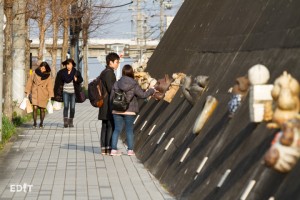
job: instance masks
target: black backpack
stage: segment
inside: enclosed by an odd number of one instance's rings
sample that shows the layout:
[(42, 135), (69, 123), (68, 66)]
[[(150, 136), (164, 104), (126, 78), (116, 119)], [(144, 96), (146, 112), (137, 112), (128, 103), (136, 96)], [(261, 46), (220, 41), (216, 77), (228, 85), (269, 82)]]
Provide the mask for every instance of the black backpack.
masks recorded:
[(126, 93), (125, 92), (121, 90), (118, 90), (114, 92), (114, 95), (112, 101), (112, 110), (118, 111), (122, 111), (122, 112), (127, 110), (129, 106), (130, 101), (128, 101), (126, 97)]
[(99, 75), (98, 77), (88, 84), (88, 97), (92, 106), (99, 108), (103, 106), (104, 102), (104, 99), (107, 95), (106, 89), (105, 88)]

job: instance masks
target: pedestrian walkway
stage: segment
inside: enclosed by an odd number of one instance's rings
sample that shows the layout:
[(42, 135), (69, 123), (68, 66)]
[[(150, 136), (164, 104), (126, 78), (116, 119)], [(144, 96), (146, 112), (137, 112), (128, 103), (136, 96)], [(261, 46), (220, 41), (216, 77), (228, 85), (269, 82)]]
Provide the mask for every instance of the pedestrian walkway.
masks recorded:
[[(3, 151), (0, 155), (0, 200), (10, 199), (17, 200), (32, 200), (36, 199), (43, 200), (53, 199), (74, 200), (101, 199), (105, 200), (109, 199), (120, 200), (126, 199), (131, 200), (139, 199), (143, 200), (152, 199), (156, 200), (165, 199), (171, 200), (175, 198), (168, 194), (155, 178), (144, 167), (135, 156), (128, 156), (125, 154), (121, 156), (101, 156), (100, 149), (99, 135), (101, 128), (101, 121), (97, 120), (98, 110), (90, 105), (88, 101), (81, 104), (76, 104), (76, 110), (74, 122), (75, 128), (63, 128), (63, 119), (62, 110), (47, 115), (45, 119), (45, 127), (42, 129), (32, 129), (31, 124), (26, 124), (20, 132), (19, 138), (15, 141), (7, 151)], [(119, 140), (119, 145), (122, 152), (126, 153), (125, 147)]]

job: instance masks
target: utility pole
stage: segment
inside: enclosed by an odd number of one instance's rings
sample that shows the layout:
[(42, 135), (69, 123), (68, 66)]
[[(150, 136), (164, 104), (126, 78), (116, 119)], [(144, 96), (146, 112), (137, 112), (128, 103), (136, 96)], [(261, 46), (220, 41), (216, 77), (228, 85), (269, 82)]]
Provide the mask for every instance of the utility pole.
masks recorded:
[(161, 40), (163, 36), (165, 31), (165, 12), (164, 14), (165, 9), (169, 10), (173, 7), (172, 6), (171, 0), (166, 1), (164, 0), (160, 0), (160, 38)]
[(3, 19), (2, 21), (4, 14), (4, 5), (2, 0), (0, 3), (0, 19), (1, 17), (0, 24), (0, 141), (2, 141), (2, 103), (3, 95), (2, 97), (3, 91), (3, 38), (4, 34), (3, 32), (4, 28)]
[(162, 39), (164, 32), (164, 0), (160, 0), (160, 40)]
[(77, 66), (77, 68), (82, 74), (82, 67), (80, 63), (81, 63), (79, 57), (79, 41), (80, 33), (82, 29), (82, 15), (81, 10), (82, 2), (81, 0), (77, 0), (77, 3), (71, 6), (72, 14), (76, 14), (69, 20), (71, 20), (70, 27), (71, 48), (71, 58), (73, 58)]
[(141, 8), (140, 3), (141, 5), (141, 0), (137, 0), (137, 14), (136, 18), (137, 17), (136, 27), (137, 31), (136, 29), (136, 34), (137, 46), (139, 47), (140, 53), (140, 59), (142, 54), (141, 43)]
[(145, 22), (146, 20), (142, 13), (141, 8), (141, 1), (143, 0), (137, 0), (137, 15), (136, 30), (137, 44), (140, 50), (140, 58), (141, 58), (144, 52), (144, 47), (146, 42), (145, 35)]
[(136, 26), (137, 30), (137, 45), (139, 45), (139, 47), (142, 43), (142, 20), (141, 5), (141, 0), (137, 0), (137, 22)]

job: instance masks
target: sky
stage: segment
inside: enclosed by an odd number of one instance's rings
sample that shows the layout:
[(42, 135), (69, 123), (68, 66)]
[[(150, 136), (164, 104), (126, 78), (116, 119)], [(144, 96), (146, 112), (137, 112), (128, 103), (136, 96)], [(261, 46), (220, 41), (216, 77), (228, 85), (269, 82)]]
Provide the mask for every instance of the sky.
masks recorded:
[[(133, 0), (132, 4), (125, 6), (111, 9), (112, 12), (109, 17), (114, 22), (106, 26), (100, 28), (94, 32), (90, 34), (89, 38), (102, 38), (109, 39), (107, 38), (116, 39), (132, 39), (136, 37), (136, 30), (135, 26), (137, 10), (136, 8), (137, 0)], [(141, 8), (143, 15), (147, 17), (147, 23), (146, 21), (148, 31), (154, 32), (148, 39), (159, 39), (160, 12), (160, 5), (159, 0), (140, 0)], [(164, 0), (165, 2), (169, 2), (172, 6), (171, 10), (165, 9), (164, 16), (175, 16), (183, 2), (183, 0)], [(31, 39), (38, 38), (39, 33), (36, 21), (31, 20), (30, 27), (30, 32), (29, 34)], [(110, 0), (111, 5), (114, 6), (123, 5), (131, 2), (131, 0)], [(47, 31), (47, 36), (52, 37), (51, 31)]]
[[(134, 0), (133, 4), (117, 8), (112, 9), (113, 13), (110, 18), (116, 22), (106, 27), (104, 27), (95, 34), (92, 34), (91, 37), (95, 37), (114, 38), (122, 38), (120, 39), (134, 38), (136, 29), (135, 26), (136, 15), (137, 11), (136, 6), (136, 0)], [(159, 0), (141, 0), (141, 8), (143, 13), (147, 18), (147, 26), (148, 30), (156, 30), (154, 34), (150, 36), (153, 39), (159, 39), (160, 10), (160, 5)], [(165, 0), (165, 2), (169, 2), (172, 6), (171, 10), (165, 9), (164, 15), (167, 16), (175, 16), (175, 15), (179, 9), (183, 2), (183, 0)], [(125, 4), (130, 2), (132, 0), (112, 0), (112, 5), (120, 5)]]
[[(133, 4), (125, 6), (112, 9), (113, 13), (109, 17), (115, 22), (105, 27), (101, 28), (89, 36), (91, 38), (106, 39), (134, 39), (136, 36), (135, 32), (136, 30), (135, 26), (136, 6), (136, 1), (138, 0), (133, 0)], [(160, 7), (159, 0), (141, 0), (141, 6), (143, 14), (147, 17), (147, 27), (152, 30), (156, 30), (152, 36), (148, 39), (156, 40), (154, 39), (159, 39), (160, 12)], [(95, 58), (89, 58), (89, 80), (94, 79), (105, 66), (105, 63), (101, 63), (100, 61)], [(175, 16), (183, 2), (183, 0), (165, 0), (172, 4), (172, 8), (168, 10), (166, 9), (164, 13), (165, 16)], [(37, 23), (32, 22), (30, 32), (29, 34), (31, 39), (38, 38), (38, 32)], [(122, 5), (131, 2), (131, 0), (110, 0), (112, 5)], [(125, 64), (132, 64), (133, 60), (127, 59), (120, 65), (122, 66)], [(48, 32), (48, 37), (52, 37), (52, 34)]]

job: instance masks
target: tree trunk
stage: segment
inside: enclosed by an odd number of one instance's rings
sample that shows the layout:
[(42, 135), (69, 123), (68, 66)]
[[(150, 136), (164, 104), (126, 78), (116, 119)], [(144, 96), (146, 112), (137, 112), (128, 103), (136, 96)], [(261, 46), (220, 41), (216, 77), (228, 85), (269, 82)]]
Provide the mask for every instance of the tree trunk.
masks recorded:
[[(0, 47), (3, 47), (1, 48), (0, 49), (0, 83), (0, 101), (1, 99), (0, 108), (0, 142), (2, 141), (3, 130), (2, 121), (2, 110), (3, 88), (3, 55), (4, 37), (4, 33), (1, 29), (0, 32)], [(3, 16), (4, 14), (4, 7), (3, 0), (0, 4), (0, 16)], [(4, 26), (4, 20), (0, 20), (0, 28), (1, 28)]]
[(83, 56), (84, 72), (84, 86), (86, 90), (88, 87), (89, 80), (88, 73), (88, 45), (85, 45), (83, 48)]
[[(59, 12), (58, 14), (57, 10), (61, 10), (60, 7), (63, 7), (61, 0), (52, 0), (51, 3), (52, 22), (53, 32), (53, 40), (51, 52), (52, 62), (51, 70), (52, 76), (55, 80), (56, 74), (57, 59), (58, 55), (57, 56), (58, 49), (58, 33), (60, 25), (59, 19), (63, 16), (63, 13)], [(61, 60), (63, 60), (62, 57)]]
[(4, 6), (5, 10), (5, 14), (7, 19), (6, 27), (4, 32), (5, 38), (5, 47), (4, 64), (5, 62), (4, 71), (4, 86), (3, 90), (4, 94), (4, 99), (3, 114), (11, 120), (12, 120), (13, 115), (12, 111), (13, 106), (12, 97), (12, 45), (13, 47), (12, 34), (13, 14), (13, 0), (6, 0)]
[[(30, 42), (29, 38), (26, 39), (25, 55), (25, 74), (26, 74), (25, 78), (26, 76), (25, 81), (25, 86), (28, 79), (31, 72), (30, 71), (30, 50), (31, 40)], [(26, 26), (26, 30), (28, 30), (28, 25), (27, 25)], [(27, 21), (26, 23), (27, 24)]]
[[(58, 38), (58, 25), (59, 27), (58, 20), (56, 19), (54, 19), (53, 24), (53, 41), (51, 54), (52, 58), (52, 68), (51, 66), (52, 77), (54, 77), (55, 79), (56, 73), (57, 56), (57, 52), (58, 46), (57, 48), (58, 44), (57, 46)], [(54, 15), (56, 14), (54, 13), (53, 13)]]
[(69, 36), (68, 32), (69, 28), (69, 20), (67, 16), (64, 16), (63, 23), (63, 31), (64, 29), (63, 36), (63, 42), (62, 47), (61, 60), (63, 61), (65, 60), (67, 56), (68, 46)]
[(44, 60), (44, 56), (45, 40), (46, 24), (45, 25), (46, 9), (46, 1), (43, 0), (39, 2), (43, 5), (40, 5), (41, 9), (39, 12), (40, 12), (38, 23), (39, 31), (39, 41), (38, 58), (38, 64), (42, 61)]
[[(25, 53), (26, 39), (27, 33), (25, 23), (25, 8), (26, 4), (25, 4), (24, 0), (15, 0), (14, 5), (14, 9), (15, 17), (13, 20), (13, 25), (14, 23), (13, 30), (13, 74), (13, 86), (12, 90), (13, 94), (12, 95), (13, 101), (17, 102), (17, 106), (23, 100), (25, 92), (25, 80), (26, 76), (25, 71)], [(14, 111), (21, 115), (24, 114), (22, 110), (18, 108), (14, 108)]]

